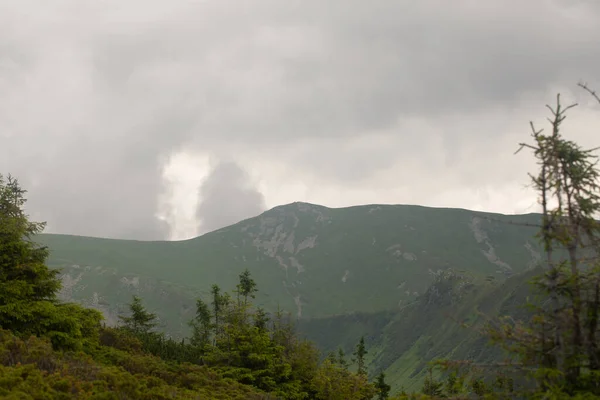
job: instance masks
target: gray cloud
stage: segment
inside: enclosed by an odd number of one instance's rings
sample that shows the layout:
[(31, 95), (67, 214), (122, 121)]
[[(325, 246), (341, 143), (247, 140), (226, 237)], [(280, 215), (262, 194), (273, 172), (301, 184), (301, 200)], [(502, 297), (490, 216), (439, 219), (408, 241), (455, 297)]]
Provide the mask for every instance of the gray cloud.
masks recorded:
[(263, 196), (252, 184), (249, 177), (240, 166), (233, 162), (220, 162), (201, 185), (199, 192), (199, 204), (197, 210), (197, 218), (199, 222), (199, 232), (205, 233), (233, 224), (249, 217), (258, 215), (266, 209)]
[[(189, 150), (236, 161), (239, 153), (260, 160), (279, 162), (308, 185), (347, 187), (363, 186), (374, 193), (384, 193), (391, 183), (379, 176), (396, 167), (398, 180), (412, 187), (410, 200), (425, 204), (433, 191), (472, 189), (496, 180), (499, 185), (521, 179), (525, 161), (506, 161), (516, 142), (527, 136), (527, 121), (549, 100), (548, 92), (573, 86), (580, 79), (594, 80), (600, 67), (600, 8), (595, 1), (530, 0), (444, 1), (347, 0), (342, 2), (257, 0), (253, 2), (108, 0), (97, 4), (71, 0), (41, 3), (30, 0), (0, 1), (0, 170), (17, 175), (30, 190), (30, 211), (48, 222), (51, 231), (102, 236), (154, 239), (167, 237), (168, 226), (157, 218), (160, 195), (169, 191), (160, 175), (168, 157), (179, 150)], [(202, 191), (211, 194), (199, 209), (205, 228), (219, 226), (229, 212), (237, 218), (252, 216), (264, 203), (254, 190), (253, 206), (238, 212), (237, 205), (213, 222), (210, 201), (246, 186), (242, 178), (227, 178), (244, 175), (237, 165), (215, 169)], [(381, 197), (381, 202), (402, 202), (409, 198)], [(214, 179), (231, 179), (222, 189)]]

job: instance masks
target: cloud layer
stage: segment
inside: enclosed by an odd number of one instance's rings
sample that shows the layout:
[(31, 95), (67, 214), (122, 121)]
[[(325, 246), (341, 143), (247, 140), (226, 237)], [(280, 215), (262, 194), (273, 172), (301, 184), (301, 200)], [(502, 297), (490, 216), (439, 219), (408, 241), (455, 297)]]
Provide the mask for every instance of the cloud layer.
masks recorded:
[(238, 222), (246, 218), (260, 214), (265, 208), (263, 195), (252, 186), (250, 179), (244, 171), (236, 164), (232, 162), (222, 162), (215, 167), (200, 187), (200, 200), (196, 213), (200, 231), (212, 231)]
[(182, 170), (181, 174), (201, 174), (198, 203), (186, 202), (197, 214), (200, 232), (218, 228), (282, 202), (311, 201), (334, 206), (370, 202), (459, 206), (505, 212), (524, 211), (535, 199), (522, 189), (531, 160), (526, 156), (512, 156), (518, 142), (527, 139), (529, 119), (543, 122), (545, 105), (559, 89), (569, 98), (583, 102), (567, 126), (574, 138), (591, 144), (599, 125), (598, 113), (574, 86), (580, 78), (599, 85), (600, 55), (600, 6), (594, 1), (531, 0), (443, 1), (348, 0), (343, 2), (257, 0), (252, 2), (107, 0), (102, 2), (5, 0), (0, 7), (0, 171), (18, 176), (29, 191), (31, 215), (49, 222), (49, 231), (121, 238), (158, 239), (176, 236), (177, 224), (171, 219), (161, 220), (158, 215), (173, 215), (161, 199), (174, 191), (163, 174), (173, 156), (184, 152), (214, 159), (213, 170)]

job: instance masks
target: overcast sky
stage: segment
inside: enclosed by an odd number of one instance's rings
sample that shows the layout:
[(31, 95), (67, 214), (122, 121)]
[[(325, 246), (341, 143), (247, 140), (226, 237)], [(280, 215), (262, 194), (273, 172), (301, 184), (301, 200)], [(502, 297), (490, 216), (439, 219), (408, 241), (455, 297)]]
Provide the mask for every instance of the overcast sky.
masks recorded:
[(559, 90), (566, 101), (580, 102), (565, 124), (565, 135), (590, 146), (599, 144), (600, 107), (575, 86), (581, 79), (600, 89), (600, 0), (370, 0), (169, 0), (0, 0), (0, 172), (16, 176), (29, 191), (28, 211), (34, 219), (48, 221), (48, 232), (135, 239), (180, 239), (216, 229), (283, 203), (306, 201), (334, 207), (370, 203), (397, 203), (455, 207), (511, 213), (536, 211), (535, 196), (525, 185), (534, 166), (530, 154), (513, 155), (519, 141), (528, 140), (530, 119), (544, 127), (546, 108)]

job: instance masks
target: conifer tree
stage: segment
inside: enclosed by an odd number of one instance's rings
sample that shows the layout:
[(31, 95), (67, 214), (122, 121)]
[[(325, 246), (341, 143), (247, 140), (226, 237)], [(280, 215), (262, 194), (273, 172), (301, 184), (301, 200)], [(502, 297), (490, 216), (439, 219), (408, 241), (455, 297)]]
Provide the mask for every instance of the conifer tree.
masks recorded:
[(268, 323), (269, 321), (269, 317), (265, 310), (261, 307), (257, 307), (256, 311), (254, 315), (254, 326), (261, 332), (266, 332)]
[[(538, 194), (542, 210), (541, 224), (538, 235), (545, 251), (545, 272), (533, 280), (536, 286), (547, 298), (533, 307), (533, 318), (527, 322), (516, 321), (488, 327), (487, 331), (493, 339), (519, 358), (521, 366), (530, 369), (537, 383), (537, 391), (551, 393), (555, 396), (586, 391), (600, 396), (600, 354), (599, 350), (600, 331), (598, 321), (600, 310), (600, 271), (597, 266), (600, 255), (600, 225), (597, 220), (600, 209), (600, 171), (597, 166), (598, 158), (594, 153), (596, 149), (586, 149), (562, 136), (562, 127), (567, 111), (577, 105), (562, 106), (559, 94), (554, 107), (547, 106), (551, 113), (551, 131), (546, 134), (531, 124), (533, 144), (522, 143), (519, 150), (526, 148), (532, 151), (538, 163), (538, 172), (530, 177)], [(600, 104), (600, 98), (584, 85), (579, 85), (591, 94)]]
[(245, 269), (239, 276), (239, 283), (237, 286), (238, 301), (241, 295), (244, 299), (244, 304), (247, 304), (249, 298), (255, 298), (255, 294), (257, 291), (257, 286), (255, 282), (251, 277), (249, 270)]
[(428, 370), (428, 373), (425, 378), (423, 384), (421, 391), (424, 394), (430, 396), (434, 398), (438, 398), (442, 396), (443, 392), (443, 383), (436, 380), (433, 376), (433, 369), (431, 366)]
[(222, 331), (222, 326), (223, 312), (226, 305), (226, 300), (225, 295), (221, 294), (221, 290), (219, 286), (214, 283), (211, 288), (212, 302), (213, 314), (214, 322), (213, 326), (214, 330), (214, 334), (213, 345), (215, 345), (217, 340), (220, 335)]
[(365, 345), (364, 336), (362, 336), (359, 341), (360, 342), (356, 345), (355, 352), (352, 354), (355, 356), (354, 360), (357, 364), (357, 373), (360, 375), (366, 375), (367, 373), (365, 363), (365, 357), (368, 353)]
[(196, 303), (196, 314), (190, 323), (192, 330), (191, 344), (199, 347), (202, 349), (206, 349), (210, 343), (210, 338), (212, 329), (211, 318), (211, 312), (207, 304), (199, 298)]
[(345, 353), (341, 347), (338, 350), (337, 358), (337, 362), (341, 368), (345, 369), (346, 371), (348, 368), (348, 362), (347, 362)]
[(327, 360), (333, 365), (337, 365), (339, 360), (334, 351), (330, 351), (327, 353), (326, 360)]
[[(36, 245), (32, 240), (32, 237), (42, 232), (46, 223), (38, 223), (29, 221), (28, 217), (24, 212), (23, 208), (26, 202), (25, 195), (26, 191), (20, 187), (19, 182), (10, 175), (6, 181), (0, 174), (0, 303), (4, 308), (8, 304), (16, 302), (54, 301), (61, 284), (58, 277), (59, 271), (49, 269), (44, 263), (50, 252), (46, 247)], [(14, 328), (20, 324), (6, 307), (4, 312), (0, 313), (2, 326), (8, 328)]]
[(129, 304), (130, 316), (119, 316), (119, 319), (125, 324), (125, 328), (136, 334), (147, 334), (157, 325), (156, 318), (157, 320), (156, 314), (148, 312), (144, 306), (143, 306), (141, 298), (136, 295), (134, 295), (131, 303)]
[[(522, 144), (520, 148), (529, 148), (533, 151), (540, 167), (538, 175), (531, 178), (540, 196), (542, 205), (542, 225), (540, 232), (547, 258), (547, 273), (535, 280), (538, 286), (544, 289), (552, 300), (551, 318), (544, 318), (539, 333), (549, 338), (542, 341), (540, 348), (544, 354), (539, 354), (539, 360), (545, 368), (557, 368), (564, 373), (570, 388), (577, 388), (587, 350), (597, 345), (595, 316), (599, 312), (597, 308), (586, 308), (585, 293), (589, 281), (586, 276), (597, 282), (597, 273), (592, 269), (582, 270), (588, 262), (583, 255), (595, 258), (600, 240), (600, 226), (596, 219), (600, 210), (600, 187), (598, 180), (600, 173), (597, 167), (597, 158), (593, 153), (594, 149), (588, 150), (564, 138), (561, 133), (561, 126), (566, 117), (566, 112), (577, 104), (563, 107), (557, 94), (556, 107), (548, 107), (552, 114), (551, 122), (552, 130), (547, 135), (531, 126), (535, 145)], [(596, 370), (594, 354), (588, 354), (590, 367)], [(546, 311), (539, 307), (540, 317), (547, 315)], [(583, 334), (586, 325), (590, 328), (587, 337)], [(565, 259), (556, 256), (562, 251), (566, 253)], [(553, 336), (547, 333), (554, 332)]]
[(272, 334), (271, 332), (272, 339), (277, 345), (282, 346), (285, 350), (292, 348), (296, 338), (295, 333), (295, 328), (291, 318), (291, 313), (284, 313), (278, 305), (277, 311), (275, 313), (272, 323)]
[(6, 179), (0, 174), (0, 327), (19, 335), (48, 336), (56, 348), (78, 349), (87, 341), (97, 336), (102, 314), (95, 310), (85, 309), (78, 305), (60, 303), (56, 296), (61, 287), (61, 283), (58, 270), (49, 268), (45, 263), (49, 253), (48, 249), (33, 242), (33, 238), (44, 230), (45, 223), (31, 222), (24, 210), (26, 190), (21, 187), (18, 181), (9, 175)]
[(391, 388), (391, 386), (385, 382), (385, 375), (383, 371), (377, 376), (377, 378), (375, 383), (375, 387), (377, 390), (377, 399), (380, 400), (384, 400), (388, 399)]

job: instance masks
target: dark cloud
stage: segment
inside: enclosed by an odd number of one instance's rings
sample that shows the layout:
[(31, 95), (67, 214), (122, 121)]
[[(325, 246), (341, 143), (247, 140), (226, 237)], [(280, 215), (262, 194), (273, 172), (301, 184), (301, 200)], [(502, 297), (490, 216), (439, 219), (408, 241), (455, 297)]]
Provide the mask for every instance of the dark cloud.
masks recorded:
[(253, 186), (249, 176), (240, 166), (233, 162), (221, 162), (213, 168), (209, 175), (202, 184), (199, 191), (199, 204), (197, 210), (197, 218), (199, 222), (199, 231), (205, 233), (239, 222), (243, 219), (258, 215), (265, 210), (264, 196)]
[[(188, 17), (181, 15), (141, 27), (141, 31), (118, 35), (101, 35), (95, 51), (98, 69), (112, 85), (127, 85), (126, 77), (134, 82), (135, 73), (146, 70), (148, 79), (156, 71), (156, 88), (165, 80), (171, 84), (167, 90), (179, 92), (195, 104), (199, 131), (219, 132), (221, 136), (243, 141), (286, 140), (295, 137), (361, 135), (365, 130), (389, 127), (397, 118), (417, 115), (428, 117), (451, 113), (473, 113), (491, 106), (512, 104), (525, 92), (544, 92), (552, 84), (570, 84), (581, 77), (593, 76), (600, 62), (596, 37), (600, 36), (600, 28), (593, 22), (600, 17), (598, 8), (584, 2), (570, 6), (564, 2), (544, 0), (527, 2), (495, 1), (480, 3), (465, 1), (450, 3), (441, 1), (407, 2), (384, 0), (366, 3), (356, 0), (338, 3), (308, 2), (289, 4), (272, 1), (255, 2), (256, 8), (207, 5), (190, 8)], [(196, 25), (186, 25), (192, 15), (200, 18)], [(181, 79), (172, 80), (170, 75), (178, 72)]]
[[(393, 181), (382, 180), (381, 173), (395, 174), (404, 186), (414, 182), (410, 200), (425, 203), (432, 191), (423, 187), (431, 178), (444, 185), (435, 191), (472, 189), (492, 180), (513, 181), (524, 164), (511, 161), (510, 168), (503, 167), (517, 140), (513, 132), (521, 127), (526, 138), (530, 101), (546, 103), (549, 91), (573, 86), (580, 79), (594, 80), (600, 67), (600, 8), (597, 1), (528, 0), (444, 1), (349, 0), (340, 2), (259, 0), (254, 2), (109, 0), (95, 3), (67, 0), (57, 3), (28, 0), (0, 1), (0, 169), (19, 175), (30, 190), (30, 212), (49, 222), (50, 231), (118, 237), (154, 238), (167, 237), (167, 224), (156, 217), (161, 210), (160, 196), (170, 192), (161, 175), (168, 158), (182, 149), (235, 161), (217, 168), (201, 190), (209, 194), (199, 208), (205, 230), (251, 215), (264, 207), (262, 198), (250, 188), (235, 165), (243, 153), (264, 176), (270, 174), (269, 161), (283, 165), (290, 175), (310, 186), (348, 188), (363, 185), (386, 201), (404, 201), (405, 197), (384, 197)], [(224, 198), (242, 187), (250, 191), (248, 206)]]
[[(34, 164), (21, 175), (31, 182), (29, 207), (33, 209), (53, 227), (59, 227), (60, 231), (73, 234), (133, 239), (158, 240), (168, 237), (169, 225), (157, 218), (158, 199), (156, 194), (162, 192), (160, 150), (149, 145), (147, 141), (128, 138), (134, 143), (128, 143), (124, 140), (108, 140), (109, 137), (98, 135), (65, 143), (57, 153), (42, 163)], [(168, 153), (168, 147), (163, 150)]]

